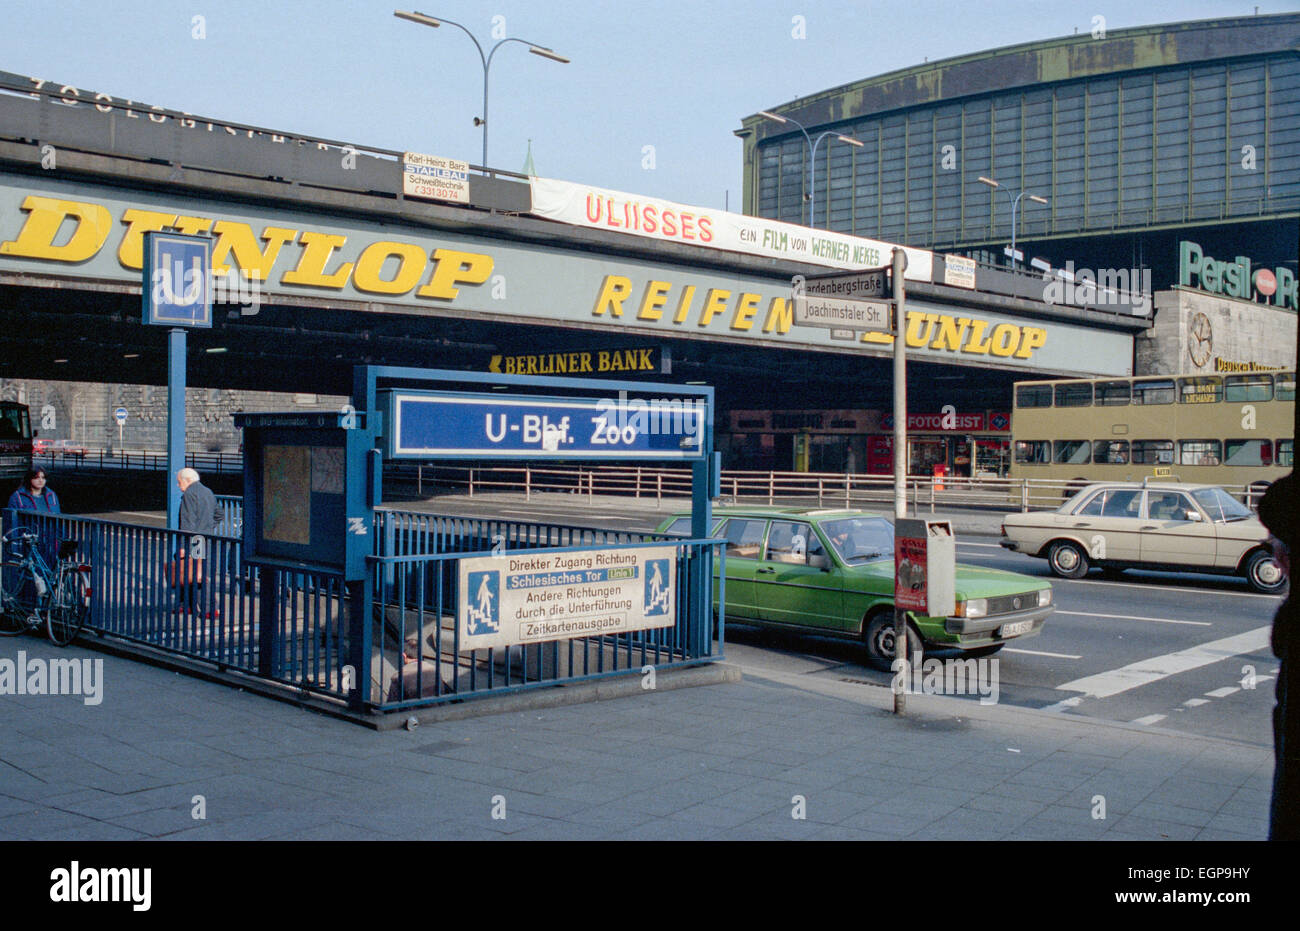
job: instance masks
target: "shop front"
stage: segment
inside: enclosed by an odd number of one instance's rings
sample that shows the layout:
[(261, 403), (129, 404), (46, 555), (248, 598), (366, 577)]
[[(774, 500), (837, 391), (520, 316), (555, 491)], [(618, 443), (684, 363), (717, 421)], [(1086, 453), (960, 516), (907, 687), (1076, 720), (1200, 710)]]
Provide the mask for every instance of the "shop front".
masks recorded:
[[(893, 471), (892, 444), (892, 415), (878, 410), (826, 410), (818, 411), (730, 411), (728, 433), (717, 435), (725, 469), (891, 475)], [(1005, 412), (988, 411), (959, 414), (952, 411), (909, 415), (908, 438), (908, 474), (932, 476), (940, 466), (944, 475), (956, 477), (1004, 477), (1008, 472), (1010, 416)]]

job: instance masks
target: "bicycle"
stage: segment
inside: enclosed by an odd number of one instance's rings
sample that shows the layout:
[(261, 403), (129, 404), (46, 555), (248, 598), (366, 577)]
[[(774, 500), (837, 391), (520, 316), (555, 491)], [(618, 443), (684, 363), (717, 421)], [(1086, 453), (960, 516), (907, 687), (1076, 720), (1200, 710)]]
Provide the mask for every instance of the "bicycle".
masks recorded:
[(37, 630), (44, 623), (50, 640), (61, 647), (70, 644), (84, 626), (88, 618), (90, 605), (89, 566), (75, 561), (77, 542), (66, 539), (60, 543), (56, 570), (48, 566), (37, 545), (39, 534), (29, 528), (16, 528), (0, 537), (4, 558), (0, 565), (0, 636), (14, 636), (29, 630)]

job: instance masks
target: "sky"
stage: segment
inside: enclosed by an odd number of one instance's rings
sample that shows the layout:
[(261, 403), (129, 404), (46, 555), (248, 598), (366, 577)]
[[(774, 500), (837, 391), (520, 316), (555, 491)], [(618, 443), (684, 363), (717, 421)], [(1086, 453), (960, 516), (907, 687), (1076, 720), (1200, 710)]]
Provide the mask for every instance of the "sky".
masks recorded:
[(536, 174), (701, 206), (740, 209), (742, 141), (733, 134), (744, 117), (815, 92), (921, 63), (1030, 41), (1142, 25), (1287, 11), (1286, 3), (1237, 3), (1220, 0), (1148, 0), (1140, 4), (1069, 0), (889, 0), (883, 3), (846, 0), (664, 0), (660, 2), (401, 0), (0, 0), (0, 69), (193, 114), (365, 146), (422, 152), (480, 163), (483, 131), (472, 124), (483, 108), (483, 68), (470, 36), (449, 24), (436, 29), (394, 18), (394, 9), (414, 10), (463, 25), (489, 51), (501, 35), (552, 48), (572, 61), (564, 65), (531, 54), (515, 41), (496, 50), (489, 73), (490, 166), (519, 172), (531, 143)]

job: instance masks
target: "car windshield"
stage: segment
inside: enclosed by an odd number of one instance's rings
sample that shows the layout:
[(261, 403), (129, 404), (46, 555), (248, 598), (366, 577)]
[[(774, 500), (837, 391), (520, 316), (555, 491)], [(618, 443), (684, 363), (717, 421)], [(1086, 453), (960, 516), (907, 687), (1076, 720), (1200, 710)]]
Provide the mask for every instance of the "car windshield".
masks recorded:
[(1214, 522), (1227, 522), (1248, 519), (1253, 515), (1246, 507), (1221, 488), (1213, 487), (1193, 490), (1192, 495)]
[(830, 543), (845, 564), (852, 565), (887, 556), (892, 558), (894, 546), (894, 529), (891, 523), (881, 517), (855, 517), (823, 521), (821, 527)]

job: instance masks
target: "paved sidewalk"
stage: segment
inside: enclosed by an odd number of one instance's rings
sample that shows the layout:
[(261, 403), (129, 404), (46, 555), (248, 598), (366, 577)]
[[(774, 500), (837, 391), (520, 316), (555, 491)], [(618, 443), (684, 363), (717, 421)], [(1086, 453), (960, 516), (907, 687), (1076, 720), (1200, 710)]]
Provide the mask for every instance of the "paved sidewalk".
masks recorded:
[(937, 696), (911, 696), (907, 718), (892, 717), (888, 690), (844, 682), (796, 683), (778, 674), (749, 675), (742, 683), (646, 692), (636, 697), (428, 724), (411, 731), (378, 732), (209, 682), (74, 646), (66, 650), (26, 637), (0, 641), (0, 669), (24, 650), (29, 658), (90, 658), (103, 660), (102, 704), (88, 705), (78, 696), (0, 695), (0, 839), (850, 839), (1264, 839), (1272, 769), (1272, 752), (1231, 742)]

